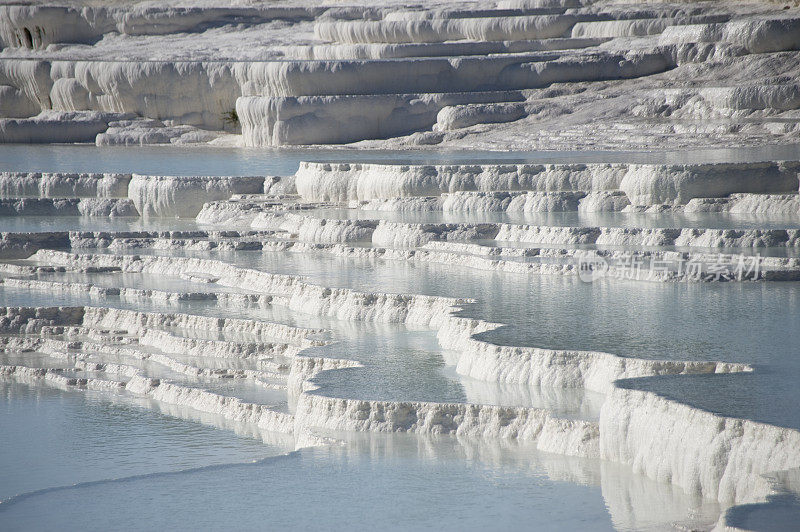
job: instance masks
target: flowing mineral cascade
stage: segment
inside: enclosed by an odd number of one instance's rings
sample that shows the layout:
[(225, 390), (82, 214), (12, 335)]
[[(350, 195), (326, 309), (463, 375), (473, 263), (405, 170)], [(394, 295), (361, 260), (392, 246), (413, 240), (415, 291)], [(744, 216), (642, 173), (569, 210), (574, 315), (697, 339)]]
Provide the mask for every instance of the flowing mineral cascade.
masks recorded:
[(0, 466), (0, 530), (216, 529), (409, 530), (794, 530), (800, 521), (800, 2), (784, 1), (449, 0), (407, 4), (398, 0), (109, 2), (0, 0)]

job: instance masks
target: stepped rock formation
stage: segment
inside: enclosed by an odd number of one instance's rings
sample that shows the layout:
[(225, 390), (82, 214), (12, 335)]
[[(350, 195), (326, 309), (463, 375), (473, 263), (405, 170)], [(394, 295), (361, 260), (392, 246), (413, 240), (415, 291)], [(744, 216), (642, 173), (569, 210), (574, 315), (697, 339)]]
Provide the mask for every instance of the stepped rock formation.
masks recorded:
[[(183, 174), (185, 169), (136, 172), (129, 160), (114, 172), (100, 155), (89, 170), (68, 172), (70, 147), (54, 146), (53, 167), (42, 172), (2, 157), (35, 147), (0, 146), (0, 386), (16, 383), (115, 401), (254, 438), (290, 453), (315, 446), (362, 453), (411, 439), (424, 455), (484, 463), (498, 476), (530, 466), (545, 478), (597, 487), (616, 528), (747, 529), (762, 513), (770, 527), (797, 510), (800, 435), (796, 323), (800, 315), (800, 6), (775, 2), (617, 2), (584, 0), (449, 1), (411, 5), (387, 2), (252, 2), (224, 6), (205, 3), (0, 3), (0, 144), (89, 143), (90, 154), (130, 153), (162, 163), (176, 153), (252, 156), (253, 175)], [(259, 163), (302, 152), (297, 170), (269, 176)], [(2, 518), (54, 486), (0, 500)], [(320, 145), (338, 145), (335, 157), (321, 156)], [(169, 148), (138, 149), (144, 144), (174, 144)], [(518, 445), (523, 465), (509, 460)]]
[[(706, 145), (753, 145), (768, 139), (785, 142), (797, 135), (797, 78), (800, 22), (795, 9), (771, 4), (651, 3), (622, 6), (607, 2), (497, 4), (477, 2), (456, 5), (440, 2), (425, 8), (390, 4), (373, 6), (306, 5), (221, 7), (0, 5), (0, 142), (85, 142), (94, 139), (99, 145), (208, 142), (224, 131), (242, 134), (232, 141), (245, 146), (352, 143), (371, 139), (376, 146), (432, 144), (477, 147), (526, 149), (592, 147), (686, 146), (702, 133)], [(707, 121), (719, 117), (742, 119), (735, 127)]]

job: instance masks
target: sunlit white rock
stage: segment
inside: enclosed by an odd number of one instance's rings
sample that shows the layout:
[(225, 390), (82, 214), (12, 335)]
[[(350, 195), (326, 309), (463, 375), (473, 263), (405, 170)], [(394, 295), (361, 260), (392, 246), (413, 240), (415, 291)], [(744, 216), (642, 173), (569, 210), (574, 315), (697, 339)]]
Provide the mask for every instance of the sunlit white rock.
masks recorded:
[(194, 177), (148, 176), (134, 174), (128, 188), (128, 196), (134, 203), (141, 216), (179, 217), (195, 217), (206, 202), (229, 198), (234, 194), (260, 193), (263, 189), (264, 177)]
[(123, 198), (127, 197), (129, 183), (131, 178), (131, 174), (103, 173), (66, 173), (56, 172), (48, 173), (30, 172), (0, 172), (0, 196), (7, 198), (35, 197), (50, 198), (84, 197), (93, 198)]

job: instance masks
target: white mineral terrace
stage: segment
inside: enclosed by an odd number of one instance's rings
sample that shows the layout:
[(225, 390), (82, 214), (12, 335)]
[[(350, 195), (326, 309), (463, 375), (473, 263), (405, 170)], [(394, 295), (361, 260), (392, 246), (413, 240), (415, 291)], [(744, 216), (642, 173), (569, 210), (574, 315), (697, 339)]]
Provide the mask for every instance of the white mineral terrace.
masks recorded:
[(181, 529), (441, 529), (792, 530), (800, 520), (800, 167), (800, 4), (790, 2), (628, 2), (577, 0), (314, 2), (88, 2), (0, 1), (0, 455), (0, 529), (132, 529), (147, 526)]
[(0, 142), (95, 142), (99, 145), (214, 143), (260, 146), (354, 143), (380, 147), (431, 145), (493, 149), (665, 147), (753, 145), (796, 140), (800, 94), (797, 83), (800, 16), (791, 2), (704, 3), (524, 2), (451, 2), (440, 0), (423, 8), (395, 3), (291, 3), (232, 6), (144, 5), (45, 5), (38, 2), (0, 5)]

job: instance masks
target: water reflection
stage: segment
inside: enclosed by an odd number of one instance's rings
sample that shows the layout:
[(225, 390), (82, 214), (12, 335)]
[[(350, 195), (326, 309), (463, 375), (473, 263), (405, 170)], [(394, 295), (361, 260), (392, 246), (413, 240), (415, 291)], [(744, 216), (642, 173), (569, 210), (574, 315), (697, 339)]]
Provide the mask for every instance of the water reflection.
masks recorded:
[(716, 148), (667, 152), (661, 151), (516, 151), (448, 150), (369, 150), (346, 148), (333, 149), (325, 148), (218, 148), (207, 146), (153, 146), (97, 147), (93, 145), (25, 145), (3, 144), (0, 148), (0, 171), (52, 172), (56, 169), (63, 172), (108, 172), (139, 173), (155, 175), (289, 175), (294, 173), (300, 161), (397, 163), (418, 164), (540, 163), (589, 162), (674, 163), (737, 162), (788, 160), (798, 159), (800, 145), (769, 145), (728, 149)]

